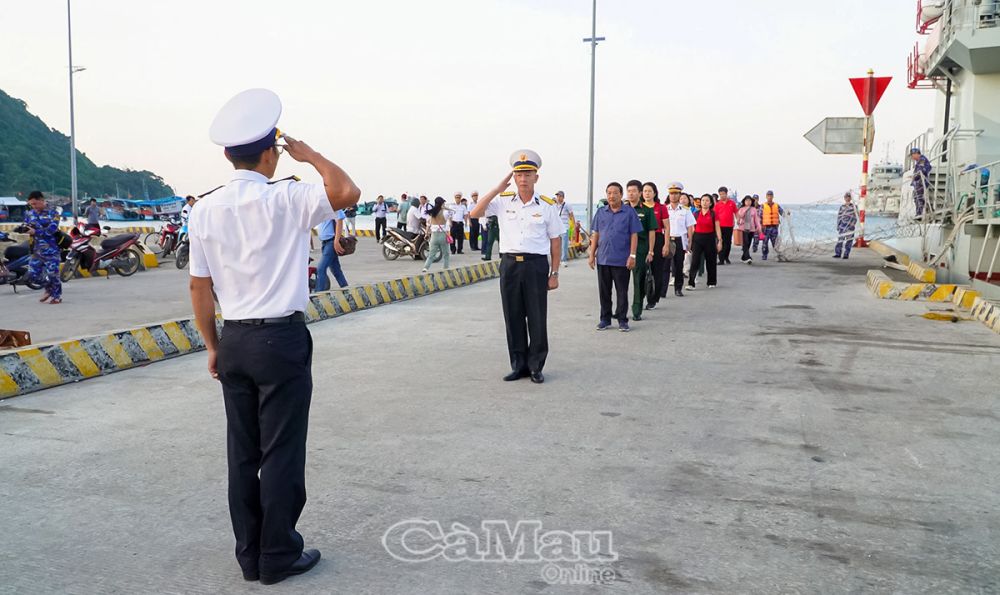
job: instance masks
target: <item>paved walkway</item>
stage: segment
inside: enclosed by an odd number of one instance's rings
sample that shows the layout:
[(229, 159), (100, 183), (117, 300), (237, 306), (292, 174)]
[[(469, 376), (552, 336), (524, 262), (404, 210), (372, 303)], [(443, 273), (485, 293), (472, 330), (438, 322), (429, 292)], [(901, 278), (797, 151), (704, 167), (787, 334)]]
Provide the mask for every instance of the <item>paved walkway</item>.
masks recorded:
[[(226, 500), (224, 415), (220, 392), (204, 371), (204, 355), (193, 355), (0, 403), (0, 593), (38, 593), (766, 593), (821, 592), (982, 593), (1000, 591), (1000, 454), (1000, 410), (994, 388), (1000, 339), (978, 323), (936, 323), (917, 317), (927, 305), (873, 300), (866, 291), (862, 272), (875, 260), (860, 250), (855, 260), (725, 266), (717, 289), (669, 299), (629, 333), (596, 333), (596, 277), (578, 262), (567, 269), (550, 303), (551, 352), (545, 385), (500, 382), (506, 356), (496, 281), (314, 324), (315, 374), (307, 475), (309, 499), (299, 526), (309, 546), (321, 548), (325, 558), (313, 572), (270, 588), (243, 582), (234, 560)], [(412, 517), (477, 527), (484, 519), (541, 520), (545, 530), (610, 530), (618, 560), (607, 564), (617, 577), (610, 584), (585, 588), (549, 586), (538, 563), (400, 562), (387, 555), (380, 540), (389, 526)]]

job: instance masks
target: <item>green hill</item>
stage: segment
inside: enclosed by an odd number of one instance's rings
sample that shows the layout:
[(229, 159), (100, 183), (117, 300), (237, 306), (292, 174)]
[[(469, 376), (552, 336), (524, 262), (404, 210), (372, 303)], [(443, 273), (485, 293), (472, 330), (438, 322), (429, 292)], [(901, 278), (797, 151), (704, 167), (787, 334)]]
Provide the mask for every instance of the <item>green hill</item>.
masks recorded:
[[(70, 196), (69, 137), (49, 127), (39, 118), (29, 113), (25, 101), (11, 97), (0, 89), (0, 196), (26, 196), (32, 189), (63, 196)], [(115, 196), (117, 183), (120, 196), (126, 199), (130, 193), (136, 199), (145, 198), (143, 190), (152, 199), (175, 194), (162, 178), (148, 171), (123, 170), (108, 166), (99, 167), (77, 149), (78, 192), (81, 198), (87, 195), (96, 197)]]

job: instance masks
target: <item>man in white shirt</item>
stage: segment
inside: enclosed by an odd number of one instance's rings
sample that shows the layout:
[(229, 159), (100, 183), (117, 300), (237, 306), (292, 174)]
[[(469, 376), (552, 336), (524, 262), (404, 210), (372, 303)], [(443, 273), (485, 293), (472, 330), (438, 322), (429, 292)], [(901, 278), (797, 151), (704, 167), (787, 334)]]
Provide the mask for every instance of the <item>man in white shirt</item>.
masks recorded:
[(568, 251), (569, 245), (569, 230), (571, 221), (575, 221), (575, 217), (571, 207), (565, 200), (564, 192), (560, 190), (556, 192), (556, 206), (561, 221), (565, 230), (562, 236), (562, 248), (561, 259), (564, 267), (568, 266), (569, 255)]
[[(236, 95), (219, 111), (209, 131), (212, 142), (225, 147), (225, 155), (236, 170), (230, 182), (205, 196), (192, 210), (189, 224), (190, 246), (190, 292), (197, 325), (206, 346), (209, 373), (221, 383), (227, 420), (229, 506), (236, 543), (236, 556), (246, 580), (272, 584), (312, 569), (320, 558), (319, 550), (304, 550), (302, 536), (294, 529), (306, 501), (304, 475), (309, 408), (312, 390), (312, 341), (303, 317), (309, 302), (307, 273), (310, 229), (358, 200), (360, 192), (346, 172), (304, 143), (283, 135), (275, 128), (282, 109), (277, 95), (267, 89), (252, 89)], [(323, 186), (286, 180), (270, 183), (283, 148), (294, 160), (312, 165), (323, 179)], [(222, 341), (217, 336), (214, 293), (217, 297), (224, 321)]]
[(690, 209), (679, 204), (680, 194), (684, 187), (680, 183), (674, 182), (669, 188), (669, 203), (667, 207), (669, 226), (669, 240), (665, 242), (662, 255), (665, 259), (666, 276), (669, 276), (672, 266), (674, 277), (675, 296), (683, 297), (682, 289), (684, 280), (683, 267), (685, 253), (689, 248), (696, 221)]
[(418, 234), (422, 231), (421, 225), (423, 220), (419, 201), (414, 197), (411, 201), (411, 206), (407, 213), (407, 231), (411, 233)]
[[(501, 258), (500, 273), (500, 288), (505, 322), (511, 373), (504, 377), (505, 382), (530, 376), (532, 382), (540, 384), (545, 381), (542, 372), (548, 352), (547, 329), (547, 291), (558, 289), (560, 239), (563, 229), (555, 209), (541, 199), (535, 190), (541, 159), (535, 151), (523, 150), (514, 152), (510, 159), (511, 170), (498, 186), (486, 194), (469, 215), (476, 218), (485, 215), (497, 218)], [(518, 192), (504, 193), (513, 178)]]
[(450, 248), (452, 254), (463, 254), (465, 235), (465, 224), (468, 218), (467, 207), (462, 202), (462, 192), (455, 192), (455, 203), (451, 205), (448, 218), (450, 222), (450, 232), (453, 239)]

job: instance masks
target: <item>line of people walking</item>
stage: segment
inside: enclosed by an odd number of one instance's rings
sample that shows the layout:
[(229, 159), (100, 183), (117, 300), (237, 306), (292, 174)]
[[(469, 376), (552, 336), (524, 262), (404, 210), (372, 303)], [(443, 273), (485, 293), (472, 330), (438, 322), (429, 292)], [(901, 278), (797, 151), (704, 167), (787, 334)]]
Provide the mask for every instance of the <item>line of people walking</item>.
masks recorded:
[(777, 248), (779, 228), (784, 211), (774, 200), (773, 191), (767, 191), (765, 203), (759, 203), (757, 195), (747, 196), (737, 205), (724, 185), (716, 194), (706, 193), (697, 198), (684, 192), (683, 184), (676, 182), (669, 185), (667, 202), (660, 201), (657, 184), (631, 179), (624, 189), (617, 181), (606, 186), (606, 204), (597, 211), (591, 224), (587, 264), (597, 271), (600, 312), (597, 330), (608, 330), (616, 319), (620, 331), (629, 332), (629, 285), (632, 284), (631, 312), (633, 321), (642, 321), (644, 310), (653, 310), (667, 295), (671, 284), (677, 297), (684, 297), (683, 289), (696, 290), (698, 277), (705, 276), (707, 288), (712, 289), (718, 286), (718, 267), (732, 264), (730, 259), (735, 238), (742, 248), (741, 262), (751, 264), (761, 242), (762, 259), (767, 260), (770, 248)]

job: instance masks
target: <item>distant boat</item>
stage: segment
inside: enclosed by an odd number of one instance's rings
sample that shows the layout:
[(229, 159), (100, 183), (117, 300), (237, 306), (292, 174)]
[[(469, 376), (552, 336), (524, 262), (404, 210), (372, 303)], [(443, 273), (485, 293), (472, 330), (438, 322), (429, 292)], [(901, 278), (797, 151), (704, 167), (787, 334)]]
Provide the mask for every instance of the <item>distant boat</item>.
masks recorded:
[(169, 216), (179, 214), (185, 203), (185, 197), (173, 196), (151, 200), (135, 200), (115, 198), (99, 200), (98, 205), (102, 210), (105, 220), (116, 221), (156, 220)]
[[(357, 205), (358, 214), (363, 215), (370, 215), (377, 201), (368, 201)], [(392, 197), (384, 200), (385, 203), (388, 207), (389, 212), (396, 212), (398, 209), (398, 201)]]

